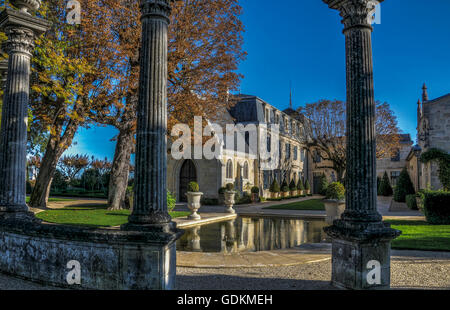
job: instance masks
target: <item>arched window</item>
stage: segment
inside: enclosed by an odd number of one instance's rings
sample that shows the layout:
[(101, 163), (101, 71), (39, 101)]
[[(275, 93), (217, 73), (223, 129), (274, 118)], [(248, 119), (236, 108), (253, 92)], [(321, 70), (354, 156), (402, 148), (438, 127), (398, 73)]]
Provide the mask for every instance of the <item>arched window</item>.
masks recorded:
[(248, 179), (249, 177), (249, 169), (248, 162), (245, 162), (244, 165), (243, 173), (243, 177), (244, 179)]
[(232, 179), (233, 177), (233, 165), (231, 160), (228, 160), (226, 170), (226, 178), (228, 179)]

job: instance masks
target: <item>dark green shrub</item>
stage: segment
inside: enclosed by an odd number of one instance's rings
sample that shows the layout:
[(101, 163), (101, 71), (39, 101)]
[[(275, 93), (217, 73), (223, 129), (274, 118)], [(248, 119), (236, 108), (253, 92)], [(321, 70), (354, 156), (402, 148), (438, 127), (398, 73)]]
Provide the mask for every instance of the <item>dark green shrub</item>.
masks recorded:
[(393, 190), (390, 184), (389, 178), (387, 172), (385, 172), (381, 181), (378, 195), (388, 197), (393, 195)]
[(416, 195), (407, 195), (406, 198), (406, 202), (408, 207), (412, 210), (418, 210)]
[(190, 182), (188, 185), (188, 192), (199, 192), (199, 186), (197, 182)]
[(276, 179), (274, 179), (271, 185), (269, 190), (270, 190), (271, 193), (279, 193), (280, 191), (280, 187)]
[(255, 186), (251, 188), (251, 193), (255, 194), (259, 194), (260, 190), (259, 187)]
[(224, 194), (227, 189), (225, 188), (227, 187), (221, 187), (218, 191), (219, 195), (220, 195)]
[(404, 168), (400, 174), (398, 183), (394, 191), (394, 200), (397, 202), (406, 202), (406, 196), (409, 195), (415, 194), (415, 191), (414, 186), (411, 180), (406, 168)]
[(320, 178), (319, 186), (318, 191), (319, 194), (325, 196), (327, 192), (327, 188), (329, 185), (328, 181), (324, 173)]
[(229, 183), (227, 184), (226, 185), (226, 190), (229, 191), (234, 191), (234, 184), (233, 183)]
[(326, 198), (328, 199), (337, 200), (341, 200), (345, 199), (345, 189), (343, 185), (339, 182), (335, 182), (328, 185), (326, 192)]
[(308, 179), (307, 181), (306, 179), (305, 184), (304, 186), (305, 190), (309, 191), (311, 188), (309, 181)]
[(379, 193), (380, 186), (381, 182), (381, 178), (379, 177), (377, 177), (377, 193)]
[(284, 192), (289, 192), (289, 187), (286, 180), (284, 180), (281, 186), (281, 191)]
[(167, 191), (167, 201), (168, 211), (171, 212), (175, 209), (176, 203), (176, 198), (172, 195), (170, 191)]
[(303, 182), (300, 178), (297, 184), (297, 190), (299, 190), (303, 191), (305, 189), (304, 186)]
[(219, 201), (218, 199), (202, 198), (201, 203), (203, 205), (211, 206), (215, 206), (219, 205)]
[(294, 180), (292, 180), (289, 185), (290, 192), (291, 191), (295, 191), (297, 190), (297, 186)]
[(446, 225), (450, 224), (450, 192), (446, 191), (424, 191), (423, 194), (423, 210), (426, 217), (428, 223), (438, 225)]

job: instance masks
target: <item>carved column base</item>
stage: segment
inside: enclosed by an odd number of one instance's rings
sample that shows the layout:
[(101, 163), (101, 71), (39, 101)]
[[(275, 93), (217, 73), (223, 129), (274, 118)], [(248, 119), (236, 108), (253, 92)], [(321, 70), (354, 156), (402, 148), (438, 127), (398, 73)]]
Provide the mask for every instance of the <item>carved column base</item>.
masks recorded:
[(42, 221), (35, 217), (34, 213), (29, 211), (28, 206), (24, 205), (25, 206), (0, 206), (0, 221), (26, 222), (34, 222), (39, 223)]
[(369, 290), (390, 289), (390, 271), (391, 241), (400, 235), (400, 231), (391, 228), (389, 224), (381, 222), (354, 222), (343, 220), (336, 220), (333, 226), (327, 227), (323, 230), (332, 238), (332, 285), (341, 288), (360, 290)]

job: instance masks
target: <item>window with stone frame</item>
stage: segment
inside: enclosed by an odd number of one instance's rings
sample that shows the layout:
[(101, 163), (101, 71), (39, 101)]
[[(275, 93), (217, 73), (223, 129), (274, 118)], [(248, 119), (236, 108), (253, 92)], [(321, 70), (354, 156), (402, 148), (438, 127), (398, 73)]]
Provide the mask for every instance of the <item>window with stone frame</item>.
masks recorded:
[(228, 160), (226, 168), (226, 178), (228, 179), (232, 179), (233, 177), (233, 164), (231, 160)]
[(391, 180), (391, 184), (392, 186), (396, 186), (398, 183), (398, 182), (400, 175), (401, 172), (399, 171), (391, 171), (390, 174)]
[(249, 166), (247, 160), (244, 164), (243, 173), (243, 178), (248, 180), (249, 178)]
[(295, 162), (296, 161), (298, 160), (298, 148), (296, 145), (294, 148), (293, 154)]
[(286, 145), (285, 157), (287, 161), (288, 160), (291, 158), (291, 146), (288, 142)]

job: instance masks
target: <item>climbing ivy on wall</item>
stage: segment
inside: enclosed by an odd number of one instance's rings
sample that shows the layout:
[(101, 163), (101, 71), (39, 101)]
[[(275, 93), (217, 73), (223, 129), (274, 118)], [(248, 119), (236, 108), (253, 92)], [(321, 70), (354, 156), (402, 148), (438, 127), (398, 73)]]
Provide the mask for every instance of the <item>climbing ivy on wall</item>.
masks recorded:
[(439, 166), (438, 172), (439, 180), (443, 185), (445, 191), (450, 191), (450, 154), (444, 151), (439, 149), (433, 148), (423, 153), (420, 158), (421, 162), (426, 163), (433, 162), (437, 162)]

